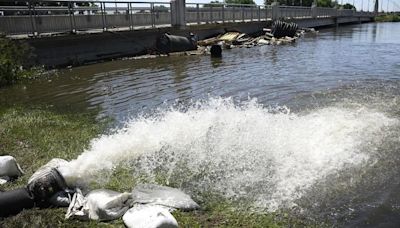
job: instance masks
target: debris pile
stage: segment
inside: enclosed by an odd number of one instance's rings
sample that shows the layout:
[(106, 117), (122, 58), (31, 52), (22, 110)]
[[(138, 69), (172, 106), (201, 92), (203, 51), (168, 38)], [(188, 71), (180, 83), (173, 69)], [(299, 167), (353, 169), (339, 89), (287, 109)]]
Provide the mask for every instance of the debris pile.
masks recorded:
[(303, 35), (307, 31), (304, 29), (299, 29), (298, 25), (294, 23), (288, 23), (281, 21), (275, 21), (273, 24), (271, 29), (264, 29), (265, 34), (256, 37), (252, 37), (247, 34), (238, 32), (228, 32), (224, 34), (214, 37), (199, 41), (196, 43), (200, 46), (207, 47), (214, 45), (219, 45), (225, 49), (229, 49), (237, 47), (250, 47), (264, 45), (278, 45), (291, 43), (295, 42), (297, 38)]
[(279, 45), (293, 43), (300, 37), (307, 32), (316, 33), (314, 29), (301, 28), (295, 23), (291, 22), (289, 23), (278, 20), (274, 21), (270, 29), (263, 29), (264, 35), (254, 37), (247, 34), (235, 31), (227, 32), (223, 34), (202, 40), (197, 40), (197, 37), (191, 33), (188, 37), (171, 35), (166, 33), (157, 38), (156, 43), (156, 49), (158, 54), (169, 54), (176, 53), (173, 55), (194, 55), (209, 54), (213, 57), (222, 57), (222, 49), (230, 49), (238, 47), (244, 47), (248, 48), (256, 46), (267, 45)]

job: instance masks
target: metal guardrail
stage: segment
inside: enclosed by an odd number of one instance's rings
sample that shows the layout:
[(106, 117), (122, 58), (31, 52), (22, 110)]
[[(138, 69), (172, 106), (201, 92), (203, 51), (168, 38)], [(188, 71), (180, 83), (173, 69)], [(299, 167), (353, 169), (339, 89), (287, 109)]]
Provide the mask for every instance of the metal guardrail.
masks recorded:
[(231, 22), (259, 21), (264, 21), (271, 17), (271, 7), (262, 5), (236, 4), (212, 3), (187, 3), (186, 6), (185, 18), (187, 23), (190, 24), (220, 23)]
[(80, 3), (90, 3), (86, 1), (68, 1), (64, 0), (58, 1), (62, 4), (53, 7), (54, 1), (44, 1), (16, 1), (26, 5), (14, 6), (0, 6), (0, 11), (3, 11), (4, 16), (0, 16), (0, 31), (9, 35), (24, 34), (29, 34), (35, 36), (42, 33), (74, 32), (93, 30), (100, 30), (104, 31), (111, 30), (129, 30), (160, 26), (171, 26), (171, 17), (170, 2), (137, 2), (99, 1), (94, 1), (90, 6), (80, 6)]
[[(78, 32), (134, 30), (158, 27), (166, 27), (171, 26), (174, 20), (173, 15), (173, 5), (169, 2), (146, 2), (123, 0), (86, 1), (78, 0), (7, 0), (0, 3), (17, 3), (20, 5), (14, 6), (0, 6), (0, 32), (10, 35), (14, 35), (27, 34), (33, 36), (49, 33)], [(265, 21), (273, 18), (272, 6), (256, 5), (213, 3), (187, 3), (185, 6), (185, 23), (190, 24), (222, 23), (229, 22), (238, 22)], [(306, 18), (345, 17), (351, 17), (374, 16), (373, 12), (358, 12), (351, 10), (339, 10), (331, 8), (327, 8), (317, 7), (315, 10), (310, 7), (290, 6), (278, 6), (279, 18), (283, 19)]]

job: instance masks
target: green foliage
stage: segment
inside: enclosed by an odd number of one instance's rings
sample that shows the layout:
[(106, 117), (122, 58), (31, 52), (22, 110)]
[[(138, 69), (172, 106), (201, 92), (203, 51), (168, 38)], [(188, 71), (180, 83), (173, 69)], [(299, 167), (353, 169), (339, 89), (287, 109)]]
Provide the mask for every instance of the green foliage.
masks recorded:
[[(277, 1), (280, 5), (295, 6), (306, 6), (310, 7), (312, 5), (313, 1), (314, 0), (277, 0)], [(276, 0), (264, 0), (264, 4), (269, 5), (270, 5)]]
[(0, 86), (8, 85), (14, 83), (19, 80), (25, 78), (31, 77), (32, 73), (29, 69), (32, 65), (32, 61), (33, 57), (31, 48), (26, 44), (22, 42), (8, 39), (4, 36), (0, 36)]
[[(295, 6), (300, 6), (311, 7), (314, 1), (315, 0), (277, 0), (277, 3), (278, 1), (280, 5)], [(332, 8), (338, 5), (336, 1), (332, 0), (317, 0), (317, 6), (320, 7), (327, 7)], [(264, 0), (264, 4), (267, 5), (271, 5), (275, 0)]]
[(333, 2), (332, 0), (318, 0), (317, 2), (317, 6), (320, 7), (327, 7), (331, 8), (335, 7), (336, 3), (337, 2)]
[(255, 5), (255, 2), (252, 0), (226, 0), (225, 2), (228, 4), (242, 4)]
[(214, 1), (211, 1), (210, 4), (204, 4), (204, 7), (219, 7), (223, 5), (223, 3), (218, 1), (218, 0)]
[(400, 22), (400, 16), (396, 14), (385, 14), (387, 15), (382, 15), (375, 17), (375, 21), (380, 22)]
[[(228, 4), (238, 4), (251, 5), (255, 5), (255, 2), (252, 0), (225, 0), (225, 3)], [(210, 4), (204, 4), (204, 7), (219, 7), (223, 5), (223, 2), (219, 2), (218, 0), (214, 0), (216, 1), (211, 1)], [(229, 6), (230, 5), (226, 6), (229, 7)]]
[(341, 6), (343, 7), (341, 8), (346, 9), (352, 9), (356, 10), (356, 7), (353, 5), (349, 3), (347, 3)]

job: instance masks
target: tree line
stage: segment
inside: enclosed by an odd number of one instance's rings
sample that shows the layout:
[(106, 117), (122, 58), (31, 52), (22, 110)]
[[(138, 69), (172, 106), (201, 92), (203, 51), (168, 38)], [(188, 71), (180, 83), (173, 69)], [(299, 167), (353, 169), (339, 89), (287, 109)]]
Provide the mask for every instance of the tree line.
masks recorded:
[[(343, 5), (339, 5), (337, 1), (327, 0), (317, 0), (317, 6), (322, 7), (338, 8), (349, 9), (355, 9), (355, 7), (351, 4), (347, 3)], [(300, 6), (311, 7), (314, 1), (315, 0), (276, 0), (280, 5), (295, 6)], [(225, 3), (228, 4), (242, 4), (255, 5), (255, 2), (252, 0), (226, 0)], [(217, 0), (215, 1), (211, 1), (212, 5), (215, 6), (222, 6), (223, 2)], [(271, 5), (275, 0), (264, 0), (264, 4), (267, 5)], [(206, 4), (205, 4), (205, 6), (211, 6)]]

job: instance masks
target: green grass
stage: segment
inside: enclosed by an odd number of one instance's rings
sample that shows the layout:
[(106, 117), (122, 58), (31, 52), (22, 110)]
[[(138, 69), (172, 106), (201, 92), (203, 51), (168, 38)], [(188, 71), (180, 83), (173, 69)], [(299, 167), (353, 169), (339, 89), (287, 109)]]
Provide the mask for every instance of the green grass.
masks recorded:
[[(10, 154), (15, 157), (25, 172), (24, 176), (11, 183), (0, 186), (0, 190), (8, 190), (23, 186), (35, 170), (53, 158), (57, 157), (69, 160), (77, 157), (88, 145), (91, 139), (103, 133), (110, 121), (97, 122), (93, 113), (60, 113), (49, 108), (28, 108), (2, 107), (0, 111), (0, 155)], [(185, 212), (177, 211), (173, 213), (181, 227), (302, 227), (309, 226), (314, 227), (322, 225), (302, 219), (292, 217), (285, 213), (254, 213), (244, 210), (238, 211), (232, 202), (211, 194), (205, 202), (198, 202), (203, 209), (195, 212)], [(108, 223), (92, 221), (64, 220), (66, 208), (56, 208), (40, 209), (34, 209), (26, 210), (17, 215), (1, 220), (0, 227), (124, 227), (122, 218)], [(117, 168), (108, 180), (101, 185), (93, 183), (92, 188), (102, 187), (119, 191), (131, 191), (136, 184), (131, 172), (125, 169)]]
[(375, 21), (378, 22), (400, 22), (400, 16), (396, 14), (385, 14), (387, 15), (383, 15), (375, 17)]

